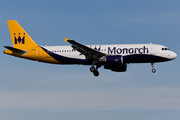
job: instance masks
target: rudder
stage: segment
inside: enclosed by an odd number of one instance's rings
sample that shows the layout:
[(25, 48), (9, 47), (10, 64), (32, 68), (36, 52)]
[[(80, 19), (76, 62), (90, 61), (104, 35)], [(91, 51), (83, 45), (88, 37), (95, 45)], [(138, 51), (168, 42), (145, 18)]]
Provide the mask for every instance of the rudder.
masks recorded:
[(12, 41), (14, 48), (24, 49), (28, 47), (38, 47), (38, 46), (33, 40), (26, 32), (19, 24), (16, 20), (7, 20), (8, 25)]

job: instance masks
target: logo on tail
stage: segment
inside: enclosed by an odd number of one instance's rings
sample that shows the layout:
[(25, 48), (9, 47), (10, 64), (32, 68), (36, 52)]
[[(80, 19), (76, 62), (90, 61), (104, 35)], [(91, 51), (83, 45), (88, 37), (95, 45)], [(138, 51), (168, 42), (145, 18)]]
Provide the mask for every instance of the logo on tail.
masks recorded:
[[(18, 36), (16, 35), (16, 33), (14, 33), (14, 42), (15, 42), (15, 44), (18, 44), (19, 43), (19, 44), (22, 43), (22, 44), (25, 44), (25, 33), (23, 33), (23, 36), (21, 35), (21, 33), (18, 33)], [(22, 36), (22, 37), (21, 37)]]

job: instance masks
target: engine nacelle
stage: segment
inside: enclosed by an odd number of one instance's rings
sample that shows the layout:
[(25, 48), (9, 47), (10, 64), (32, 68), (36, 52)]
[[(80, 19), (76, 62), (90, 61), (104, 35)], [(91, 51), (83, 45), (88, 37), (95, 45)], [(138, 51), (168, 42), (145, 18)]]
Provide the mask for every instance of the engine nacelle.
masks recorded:
[(117, 66), (113, 65), (106, 65), (105, 64), (104, 69), (109, 69), (116, 72), (125, 72), (127, 69), (127, 64), (123, 64), (125, 65), (115, 65)]
[(106, 64), (115, 65), (123, 65), (123, 56), (117, 55), (114, 55), (110, 56), (104, 56), (98, 60), (101, 62), (105, 62)]
[(101, 62), (105, 64), (104, 67), (104, 69), (109, 69), (116, 72), (125, 72), (127, 69), (127, 64), (125, 63), (123, 63), (123, 56), (117, 55), (111, 55), (107, 56), (104, 56), (98, 60), (100, 61), (98, 62)]

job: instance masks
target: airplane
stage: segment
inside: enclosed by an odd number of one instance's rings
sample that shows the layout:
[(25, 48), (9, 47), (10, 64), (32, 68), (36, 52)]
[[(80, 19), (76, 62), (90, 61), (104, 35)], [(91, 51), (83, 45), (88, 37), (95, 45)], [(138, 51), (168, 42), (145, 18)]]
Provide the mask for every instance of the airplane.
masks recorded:
[(108, 69), (115, 72), (125, 72), (127, 69), (127, 64), (132, 63), (151, 63), (152, 68), (152, 72), (155, 73), (156, 71), (154, 68), (154, 63), (161, 62), (169, 61), (175, 59), (178, 55), (165, 46), (156, 44), (122, 44), (100, 45), (84, 45), (73, 40), (65, 38), (64, 39), (65, 42), (69, 42), (72, 46), (42, 46), (35, 43), (34, 41), (27, 33), (19, 24), (16, 20), (7, 20), (8, 25), (13, 45), (13, 47), (9, 46), (3, 46), (7, 49), (3, 51), (6, 54), (21, 58), (37, 61), (42, 62), (56, 64), (61, 64), (65, 65), (69, 64), (90, 65), (90, 70), (96, 77), (99, 76), (98, 68), (104, 65), (104, 69)]

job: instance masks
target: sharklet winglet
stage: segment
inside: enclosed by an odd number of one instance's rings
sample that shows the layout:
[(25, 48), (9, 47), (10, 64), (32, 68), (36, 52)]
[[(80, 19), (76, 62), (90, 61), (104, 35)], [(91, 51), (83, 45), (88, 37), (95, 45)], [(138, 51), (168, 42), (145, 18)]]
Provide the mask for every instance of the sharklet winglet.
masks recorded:
[(67, 42), (69, 40), (67, 38), (63, 37), (64, 38), (64, 42)]

